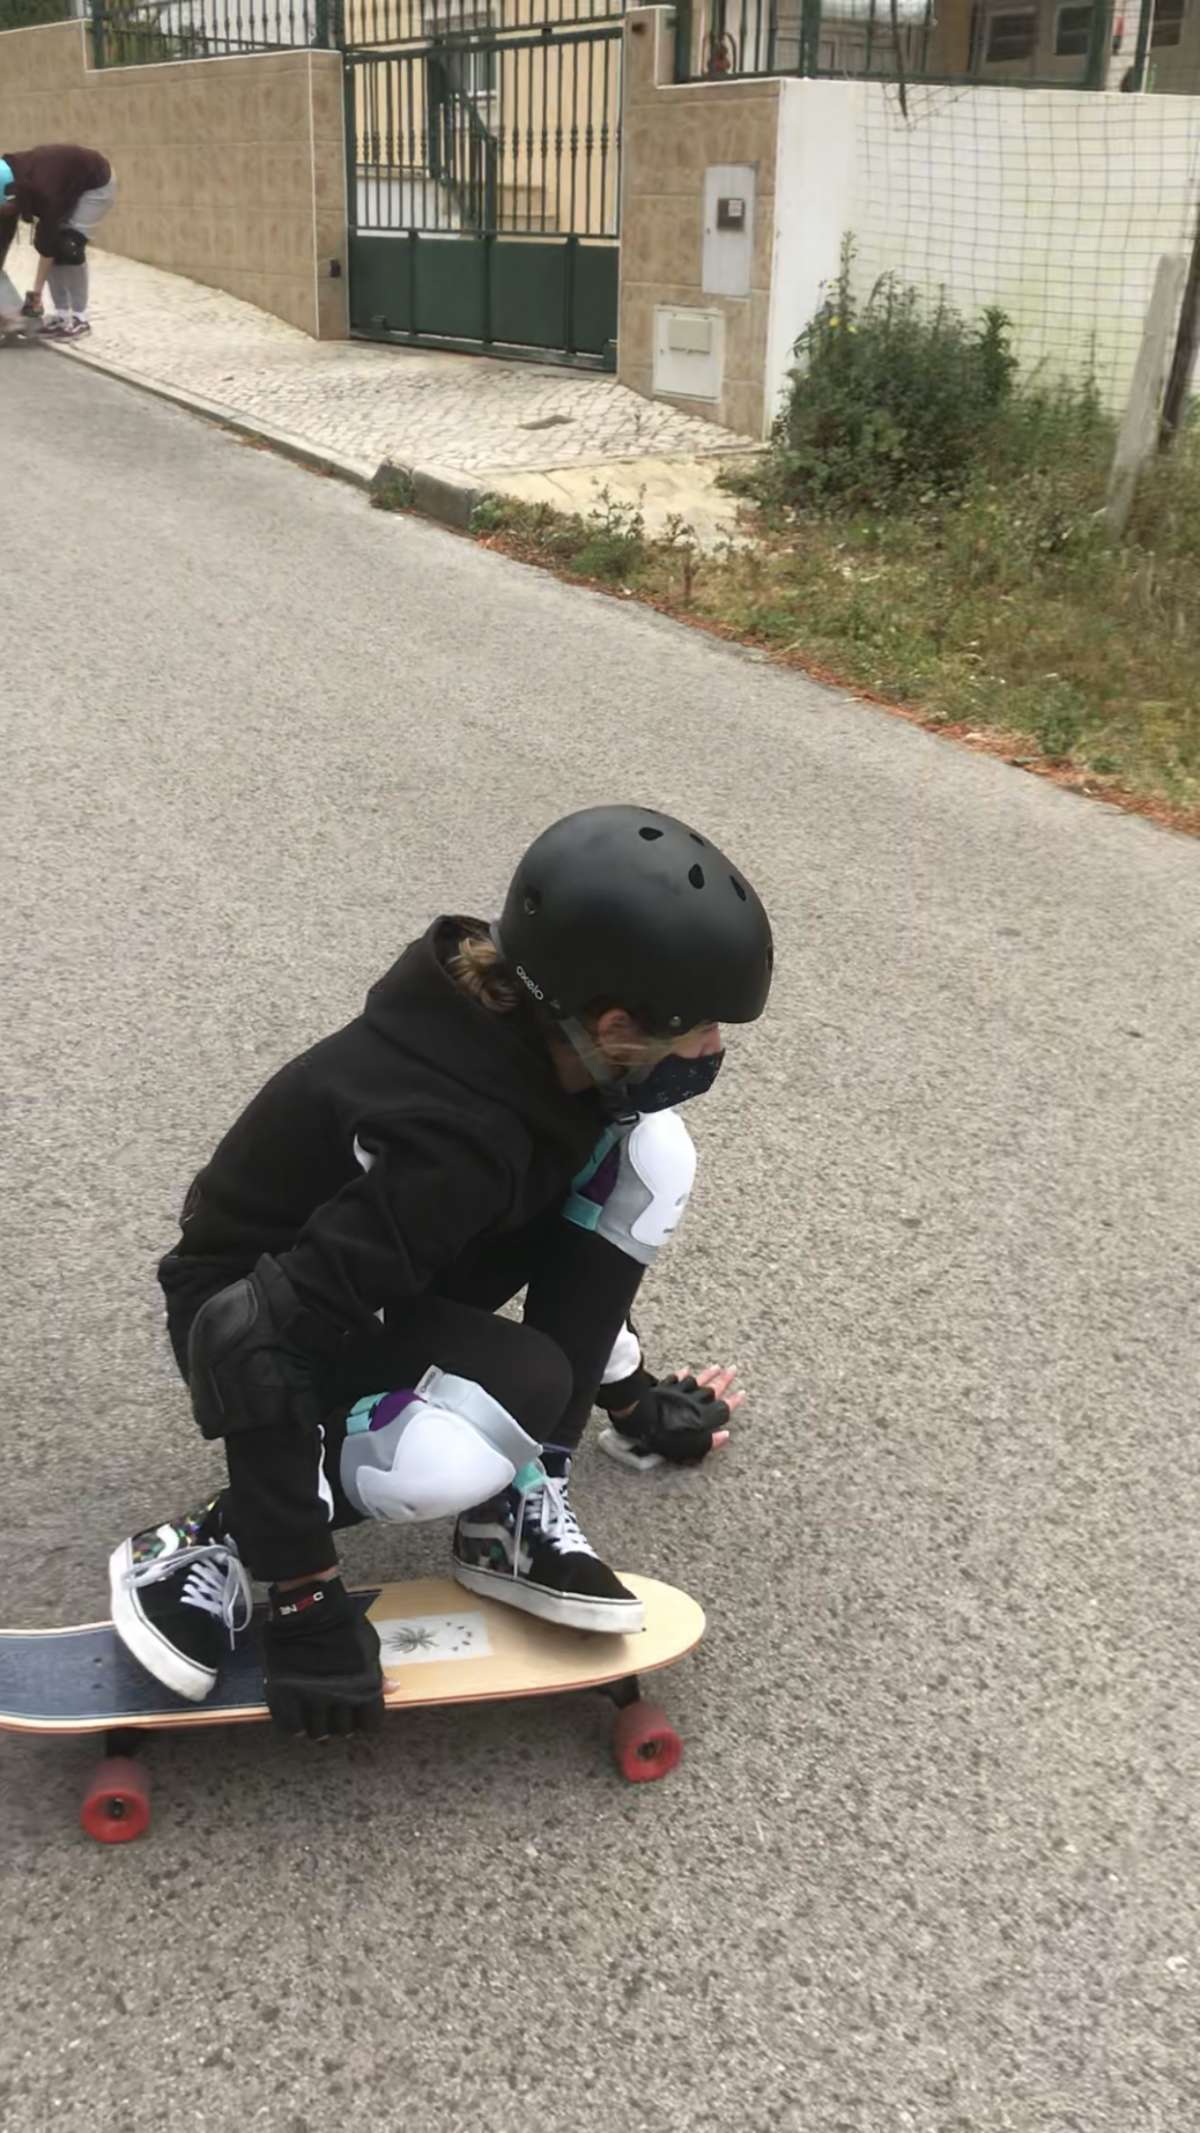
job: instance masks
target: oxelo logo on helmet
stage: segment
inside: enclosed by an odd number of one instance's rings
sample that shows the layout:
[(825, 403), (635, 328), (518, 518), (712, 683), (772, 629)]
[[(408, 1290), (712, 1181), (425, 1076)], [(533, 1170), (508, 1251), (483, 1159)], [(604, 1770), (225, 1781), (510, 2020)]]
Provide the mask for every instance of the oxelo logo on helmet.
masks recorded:
[(516, 973), (534, 998), (541, 1003), (545, 997), (543, 989), (538, 986), (522, 964), (518, 962), (515, 967)]

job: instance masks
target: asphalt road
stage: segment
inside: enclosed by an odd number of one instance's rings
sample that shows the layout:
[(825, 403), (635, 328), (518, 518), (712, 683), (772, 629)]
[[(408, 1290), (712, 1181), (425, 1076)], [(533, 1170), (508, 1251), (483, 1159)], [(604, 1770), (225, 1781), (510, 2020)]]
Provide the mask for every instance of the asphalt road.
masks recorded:
[[(193, 1167), (271, 1067), (355, 1010), (366, 985), (437, 909), (492, 909), (522, 842), (562, 810), (632, 796), (697, 819), (747, 867), (778, 925), (778, 993), (695, 1121), (702, 1165), (694, 1203), (641, 1314), (655, 1359), (738, 1358), (753, 1396), (734, 1448), (701, 1473), (639, 1480), (585, 1454), (576, 1495), (586, 1525), (613, 1558), (686, 1584), (711, 1612), (706, 1644), (661, 1684), (689, 1746), (671, 1782), (627, 1788), (607, 1764), (605, 1711), (585, 1701), (416, 1715), (364, 1753), (294, 1747), (258, 1728), (164, 1739), (155, 1747), (156, 1825), (140, 1845), (101, 1850), (74, 1822), (88, 1748), (2, 1736), (0, 2119), (8, 2133), (326, 2132), (343, 2126), (490, 2133), (1185, 2133), (1200, 2121), (1197, 2020), (1197, 1090), (1199, 847), (955, 748), (641, 611), (563, 587), (425, 525), (371, 513), (361, 499), (65, 362), (20, 349), (0, 356), (0, 514), (6, 595), (0, 853), (4, 948), (0, 1032), (4, 1621), (48, 1625), (102, 1611), (106, 1552), (124, 1531), (182, 1507), (215, 1473), (168, 1363), (151, 1274)], [(357, 1576), (442, 1565), (447, 1535), (368, 1529), (347, 1550)]]

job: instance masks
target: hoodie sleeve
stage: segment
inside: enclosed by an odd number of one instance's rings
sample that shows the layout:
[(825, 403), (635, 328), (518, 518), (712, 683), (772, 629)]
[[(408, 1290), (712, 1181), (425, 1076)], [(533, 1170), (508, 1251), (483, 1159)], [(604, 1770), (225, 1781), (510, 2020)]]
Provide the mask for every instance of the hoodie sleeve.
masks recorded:
[(279, 1262), (305, 1304), (338, 1331), (362, 1328), (380, 1308), (421, 1294), (479, 1238), (499, 1224), (514, 1205), (521, 1152), (510, 1134), (503, 1150), (492, 1145), (476, 1124), (458, 1115), (410, 1120), (383, 1141), (364, 1133), (353, 1145), (362, 1173), (314, 1212)]

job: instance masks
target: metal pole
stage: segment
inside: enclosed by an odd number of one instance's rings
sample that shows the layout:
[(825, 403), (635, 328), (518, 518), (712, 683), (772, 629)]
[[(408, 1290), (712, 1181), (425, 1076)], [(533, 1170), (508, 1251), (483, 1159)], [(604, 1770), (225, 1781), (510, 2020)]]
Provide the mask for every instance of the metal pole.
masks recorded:
[(1200, 340), (1200, 207), (1198, 207), (1195, 233), (1174, 352), (1164, 397), (1159, 441), (1161, 450), (1166, 451), (1174, 444), (1183, 422)]
[(1085, 65), (1084, 87), (1091, 90), (1101, 90), (1105, 87), (1110, 59), (1113, 29), (1114, 0), (1094, 0), (1089, 44)]
[(1118, 438), (1106, 493), (1105, 520), (1110, 537), (1119, 540), (1125, 532), (1141, 470), (1153, 454), (1157, 440), (1172, 331), (1186, 266), (1180, 255), (1163, 255), (1158, 261), (1152, 298), (1144, 321), (1141, 341)]
[(693, 28), (691, 0), (678, 0), (676, 12), (675, 59), (674, 78), (678, 83), (692, 79), (692, 46)]
[(1141, 0), (1136, 48), (1129, 85), (1130, 93), (1139, 93), (1144, 89), (1147, 61), (1156, 8), (1156, 0)]
[(822, 18), (822, 0), (803, 0), (801, 16), (801, 47), (799, 72), (804, 76), (812, 76), (817, 70), (819, 55)]

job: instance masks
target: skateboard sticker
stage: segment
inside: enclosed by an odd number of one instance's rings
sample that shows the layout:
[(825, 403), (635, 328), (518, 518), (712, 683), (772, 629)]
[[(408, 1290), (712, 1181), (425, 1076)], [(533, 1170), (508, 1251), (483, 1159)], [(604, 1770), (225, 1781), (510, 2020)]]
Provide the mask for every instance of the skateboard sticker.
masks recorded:
[(380, 1638), (382, 1663), (386, 1667), (444, 1661), (477, 1659), (491, 1656), (491, 1645), (483, 1612), (473, 1611), (460, 1614), (372, 1618)]

